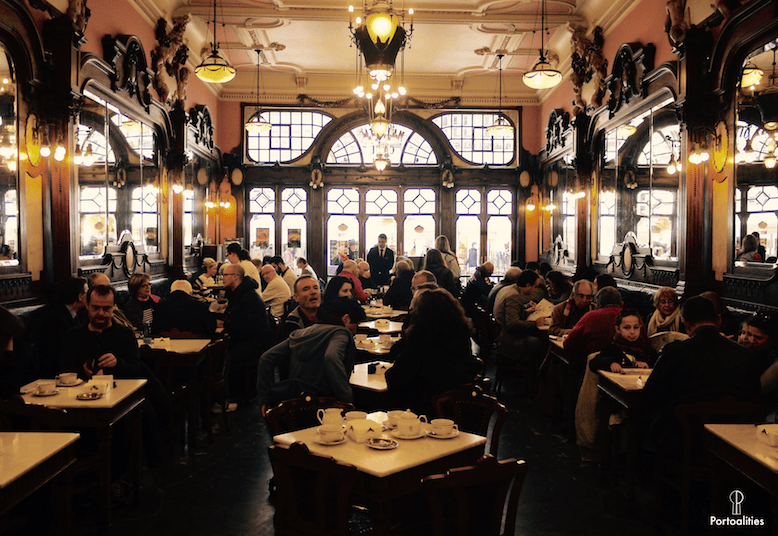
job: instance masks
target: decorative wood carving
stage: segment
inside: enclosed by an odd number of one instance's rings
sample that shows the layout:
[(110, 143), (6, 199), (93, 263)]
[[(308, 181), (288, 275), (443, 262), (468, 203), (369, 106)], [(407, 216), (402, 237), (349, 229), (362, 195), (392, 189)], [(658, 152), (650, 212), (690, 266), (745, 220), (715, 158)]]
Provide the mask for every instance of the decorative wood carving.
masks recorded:
[(550, 114), (546, 131), (546, 136), (547, 140), (546, 147), (546, 152), (549, 156), (555, 149), (565, 147), (565, 131), (569, 128), (570, 122), (569, 112), (565, 112), (560, 108), (552, 110)]
[(686, 33), (690, 26), (686, 10), (686, 0), (668, 0), (666, 4), (667, 15), (665, 25), (665, 31), (668, 35), (671, 44), (677, 48), (682, 46)]
[(189, 115), (190, 124), (195, 128), (195, 142), (211, 151), (214, 147), (213, 137), (214, 129), (209, 108), (204, 105), (197, 105), (190, 110)]
[(31, 286), (32, 280), (31, 274), (13, 274), (0, 276), (0, 303), (28, 298), (32, 296)]
[[(190, 19), (188, 15), (173, 18), (173, 25), (171, 30), (167, 31), (167, 22), (163, 17), (158, 20), (155, 33), (159, 45), (152, 50), (152, 63), (154, 74), (154, 87), (161, 101), (183, 108), (185, 104), (187, 86), (191, 72), (186, 66), (189, 50), (183, 39), (186, 27)], [(171, 94), (165, 75), (173, 78), (176, 83), (176, 91)]]
[[(571, 40), (571, 45), (573, 50), (571, 60), (573, 72), (570, 77), (575, 97), (573, 115), (577, 115), (581, 112), (586, 112), (590, 106), (596, 109), (601, 106), (606, 91), (601, 82), (607, 75), (608, 61), (603, 57), (602, 50), (604, 41), (602, 28), (597, 26), (590, 37), (586, 37), (586, 28), (580, 27), (574, 28)], [(582, 94), (584, 85), (593, 81), (595, 89), (590, 102), (588, 106)]]
[(91, 11), (87, 6), (87, 0), (69, 0), (68, 3), (67, 15), (73, 23), (74, 27), (79, 33), (83, 35), (86, 29), (88, 21), (91, 15)]
[(152, 99), (150, 89), (152, 77), (147, 65), (145, 52), (140, 41), (136, 36), (120, 35), (115, 38), (107, 35), (103, 40), (104, 52), (106, 61), (110, 63), (114, 71), (110, 74), (112, 90), (116, 92), (127, 91), (131, 97), (136, 99), (145, 110), (149, 112)]
[(634, 98), (644, 98), (646, 94), (647, 84), (645, 79), (646, 75), (653, 69), (655, 48), (651, 43), (643, 46), (639, 43), (627, 43), (620, 47), (615, 58), (611, 75), (603, 81), (610, 93), (608, 102), (609, 118), (614, 117), (619, 110)]

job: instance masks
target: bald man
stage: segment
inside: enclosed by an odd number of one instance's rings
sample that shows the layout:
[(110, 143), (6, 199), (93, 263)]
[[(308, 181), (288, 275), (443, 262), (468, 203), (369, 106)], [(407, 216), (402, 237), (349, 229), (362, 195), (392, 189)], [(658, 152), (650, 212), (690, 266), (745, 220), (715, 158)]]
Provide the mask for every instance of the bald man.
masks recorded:
[(266, 286), (262, 293), (262, 298), (266, 305), (271, 307), (271, 314), (279, 319), (283, 317), (285, 304), (291, 299), (291, 293), (289, 287), (281, 276), (277, 274), (275, 268), (270, 264), (266, 264), (261, 269), (260, 274), (266, 284)]
[(357, 263), (352, 260), (347, 260), (343, 266), (343, 270), (340, 275), (346, 277), (351, 280), (353, 285), (355, 298), (359, 301), (363, 303), (369, 299), (369, 295), (365, 292), (359, 279), (359, 269)]
[(168, 333), (175, 329), (209, 338), (215, 333), (216, 325), (216, 317), (209, 311), (208, 304), (193, 297), (191, 284), (185, 280), (176, 280), (171, 285), (170, 294), (161, 300), (156, 306), (152, 331), (156, 333)]

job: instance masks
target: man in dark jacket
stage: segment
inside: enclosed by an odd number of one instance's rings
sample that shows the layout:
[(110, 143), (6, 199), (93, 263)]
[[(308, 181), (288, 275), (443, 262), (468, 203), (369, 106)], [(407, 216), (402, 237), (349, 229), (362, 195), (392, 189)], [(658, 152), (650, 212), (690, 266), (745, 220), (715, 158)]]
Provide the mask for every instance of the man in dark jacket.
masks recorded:
[[(256, 291), (258, 284), (251, 278), (247, 278), (243, 269), (239, 264), (231, 264), (224, 267), (223, 278), (228, 304), (224, 314), (224, 320), (220, 322), (230, 338), (229, 350), (230, 358), (229, 386), (228, 390), (230, 399), (249, 398), (254, 394), (246, 391), (246, 375), (251, 386), (255, 385), (256, 369), (248, 366), (251, 358), (260, 354), (269, 343), (269, 326), (264, 302)], [(228, 403), (228, 412), (237, 408), (235, 401)]]
[(171, 292), (167, 297), (160, 300), (155, 309), (153, 328), (154, 333), (170, 332), (175, 328), (182, 332), (187, 332), (208, 338), (212, 337), (216, 328), (216, 317), (208, 310), (208, 304), (192, 297), (192, 286), (187, 280), (176, 280), (171, 285)]
[(682, 451), (682, 430), (674, 412), (676, 406), (704, 401), (714, 401), (728, 395), (742, 401), (757, 401), (760, 391), (760, 374), (758, 364), (752, 351), (719, 334), (720, 319), (712, 302), (704, 297), (695, 296), (682, 305), (682, 319), (690, 339), (669, 343), (662, 348), (659, 358), (643, 390), (643, 407), (654, 410), (657, 414), (653, 420), (646, 437), (646, 446), (649, 451), (679, 455)]
[(42, 326), (46, 334), (40, 341), (41, 350), (39, 368), (37, 372), (40, 377), (47, 378), (54, 377), (59, 371), (59, 354), (62, 341), (66, 333), (71, 329), (81, 324), (79, 313), (86, 307), (86, 300), (87, 284), (84, 278), (71, 277), (61, 285), (59, 300), (49, 305), (44, 309), (42, 317)]
[[(354, 364), (356, 353), (353, 336), (356, 332), (358, 323), (366, 319), (364, 309), (353, 299), (342, 297), (336, 299), (328, 309), (329, 314), (337, 319), (338, 325), (317, 324), (297, 330), (290, 334), (288, 339), (275, 346), (263, 354), (259, 364), (257, 388), (262, 407), (263, 416), (268, 404), (274, 404), (286, 398), (297, 396), (302, 390), (311, 389), (321, 396), (332, 396), (343, 402), (351, 402), (353, 397), (349, 381)], [(276, 368), (288, 370), (289, 379), (273, 385)]]
[(369, 250), (366, 259), (370, 266), (370, 270), (372, 278), (376, 285), (386, 285), (390, 284), (390, 278), (389, 273), (394, 264), (394, 251), (387, 247), (387, 236), (381, 232), (378, 238), (378, 244)]

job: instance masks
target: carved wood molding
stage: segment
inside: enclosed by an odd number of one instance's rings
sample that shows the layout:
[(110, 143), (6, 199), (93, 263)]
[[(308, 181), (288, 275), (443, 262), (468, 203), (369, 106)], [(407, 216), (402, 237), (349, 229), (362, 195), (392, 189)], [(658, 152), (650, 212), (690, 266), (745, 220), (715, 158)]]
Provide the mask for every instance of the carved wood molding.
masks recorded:
[[(158, 44), (152, 51), (152, 66), (154, 74), (153, 83), (160, 100), (165, 103), (171, 103), (175, 106), (184, 107), (188, 82), (191, 72), (186, 66), (190, 48), (184, 43), (184, 33), (190, 19), (188, 15), (173, 18), (173, 24), (171, 30), (167, 30), (167, 22), (163, 17), (158, 20), (155, 32)], [(173, 78), (176, 83), (176, 90), (172, 94), (165, 78), (165, 74)]]
[(611, 74), (603, 81), (610, 94), (607, 105), (609, 112), (609, 117), (613, 118), (620, 109), (634, 98), (645, 99), (647, 86), (645, 76), (653, 69), (655, 48), (653, 44), (625, 43), (619, 49), (615, 57)]
[(14, 274), (0, 276), (0, 303), (26, 299), (32, 297), (32, 276), (28, 273)]
[[(573, 28), (573, 33), (571, 37), (571, 47), (573, 51), (571, 57), (571, 64), (573, 72), (570, 76), (570, 80), (573, 85), (574, 101), (575, 107), (573, 113), (575, 115), (601, 107), (605, 92), (605, 88), (602, 84), (602, 80), (607, 76), (608, 61), (603, 57), (602, 52), (604, 40), (602, 27), (596, 26), (590, 37), (586, 37), (586, 28), (580, 27)], [(586, 103), (582, 94), (584, 85), (593, 81), (595, 90), (590, 103)]]
[(547, 155), (551, 155), (551, 153), (557, 149), (565, 147), (566, 142), (565, 135), (570, 126), (570, 114), (562, 109), (558, 108), (550, 112), (546, 132), (546, 151)]
[(195, 130), (195, 142), (205, 148), (210, 152), (214, 149), (214, 142), (213, 140), (214, 128), (210, 111), (208, 107), (204, 105), (197, 105), (190, 110), (189, 115), (189, 122)]
[(146, 55), (141, 42), (136, 36), (128, 35), (120, 35), (115, 38), (107, 34), (103, 39), (103, 43), (105, 60), (111, 65), (113, 71), (110, 75), (112, 90), (116, 92), (125, 91), (143, 107), (148, 114), (150, 110), (152, 96), (150, 90), (152, 79), (152, 74), (147, 64)]

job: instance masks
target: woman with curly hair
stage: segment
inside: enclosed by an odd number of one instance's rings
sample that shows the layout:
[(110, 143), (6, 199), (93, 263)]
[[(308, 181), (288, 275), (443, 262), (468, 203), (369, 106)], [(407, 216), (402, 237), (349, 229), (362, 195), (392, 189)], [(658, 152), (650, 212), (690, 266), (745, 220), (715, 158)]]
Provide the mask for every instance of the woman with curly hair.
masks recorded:
[(477, 370), (477, 364), (471, 353), (470, 337), (472, 326), (459, 302), (443, 289), (434, 289), (419, 295), (406, 321), (403, 337), (392, 349), (395, 364), (385, 373), (389, 393), (395, 406), (403, 409), (408, 408), (419, 414), (424, 414), (432, 418), (434, 411), (431, 400), (434, 396), (474, 380)]
[(354, 298), (353, 283), (347, 278), (343, 276), (333, 276), (327, 284), (322, 299), (322, 305), (325, 309), (330, 304), (338, 297), (343, 297)]

